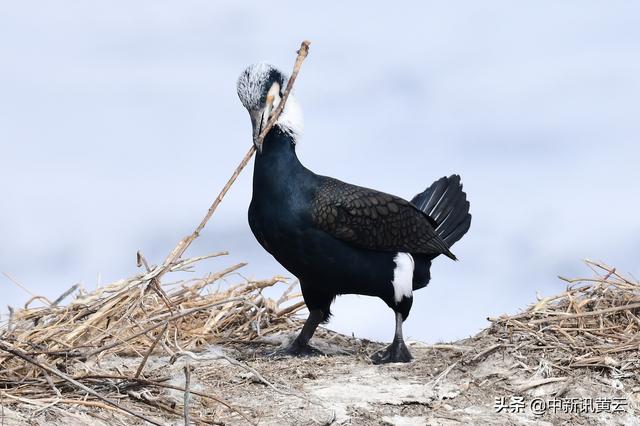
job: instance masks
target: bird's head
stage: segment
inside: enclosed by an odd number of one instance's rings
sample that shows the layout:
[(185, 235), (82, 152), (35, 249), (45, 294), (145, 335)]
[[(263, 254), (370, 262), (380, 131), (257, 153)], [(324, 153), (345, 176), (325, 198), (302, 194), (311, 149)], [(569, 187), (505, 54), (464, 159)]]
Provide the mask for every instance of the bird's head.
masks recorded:
[[(272, 65), (264, 63), (258, 63), (250, 66), (241, 73), (237, 83), (237, 93), (243, 105), (249, 111), (253, 129), (253, 142), (260, 153), (263, 148), (258, 140), (261, 132), (266, 126), (269, 119), (283, 98), (284, 92), (288, 77)], [(303, 124), (301, 111), (294, 97), (290, 94), (285, 105), (285, 108), (275, 124), (292, 137), (294, 141), (302, 134)]]

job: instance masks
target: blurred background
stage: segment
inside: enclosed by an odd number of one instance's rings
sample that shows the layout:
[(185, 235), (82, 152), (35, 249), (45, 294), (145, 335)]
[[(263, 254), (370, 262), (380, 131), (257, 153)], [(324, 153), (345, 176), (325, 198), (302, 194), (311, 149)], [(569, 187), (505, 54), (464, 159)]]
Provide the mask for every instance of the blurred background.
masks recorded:
[[(181, 237), (192, 231), (251, 143), (251, 123), (234, 90), (237, 77), (247, 65), (264, 59), (289, 72), (301, 39), (312, 40), (311, 51), (296, 84), (296, 94), (305, 114), (305, 134), (297, 150), (302, 162), (313, 171), (409, 198), (443, 175), (461, 173), (474, 217), (469, 234), (453, 248), (460, 261), (436, 260), (430, 286), (416, 294), (412, 313), (405, 325), (407, 337), (432, 342), (466, 337), (486, 326), (485, 317), (515, 312), (540, 296), (552, 294), (565, 288), (557, 276), (591, 276), (581, 259), (601, 259), (622, 271), (640, 276), (639, 157), (640, 118), (640, 4), (620, 1), (452, 2), (344, 2), (339, 6), (289, 2), (179, 1), (26, 1), (4, 3), (0, 10), (0, 273), (0, 312), (23, 303), (31, 296), (10, 281), (17, 281), (32, 292), (54, 298), (78, 281), (88, 289), (136, 274), (135, 253), (140, 248), (152, 263), (160, 263)], [(230, 257), (206, 262), (201, 272), (218, 270), (237, 261), (249, 261), (241, 275), (254, 279), (289, 274), (255, 243), (245, 216), (250, 199), (252, 167), (247, 167), (201, 236), (186, 254), (190, 256), (229, 249)], [(378, 299), (345, 295), (337, 299), (330, 328), (358, 336), (390, 341), (393, 331), (393, 313)]]

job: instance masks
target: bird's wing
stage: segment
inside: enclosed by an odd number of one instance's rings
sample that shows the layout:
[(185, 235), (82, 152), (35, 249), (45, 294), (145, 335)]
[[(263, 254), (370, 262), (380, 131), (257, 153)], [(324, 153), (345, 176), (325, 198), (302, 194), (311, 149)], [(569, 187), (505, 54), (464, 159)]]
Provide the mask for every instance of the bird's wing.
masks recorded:
[(392, 251), (427, 254), (444, 254), (455, 259), (446, 244), (434, 231), (435, 222), (409, 202), (398, 197), (378, 191), (353, 185), (331, 178), (323, 177), (313, 200), (312, 213), (313, 222), (317, 227), (339, 239), (363, 248), (382, 251)]

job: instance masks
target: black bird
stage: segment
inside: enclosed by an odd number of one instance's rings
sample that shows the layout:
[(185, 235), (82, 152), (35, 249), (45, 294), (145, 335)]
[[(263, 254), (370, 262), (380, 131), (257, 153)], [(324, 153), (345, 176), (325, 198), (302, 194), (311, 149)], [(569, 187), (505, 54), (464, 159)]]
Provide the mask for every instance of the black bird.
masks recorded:
[(302, 130), (302, 117), (296, 100), (290, 95), (279, 119), (260, 145), (258, 136), (282, 98), (287, 79), (284, 74), (271, 65), (260, 63), (248, 67), (241, 75), (237, 84), (239, 98), (250, 114), (257, 153), (254, 166), (253, 195), (248, 214), (249, 224), (257, 240), (278, 262), (299, 279), (304, 299), (310, 314), (300, 333), (284, 352), (294, 355), (306, 355), (319, 352), (308, 344), (319, 323), (327, 321), (330, 315), (330, 306), (337, 295), (356, 294), (380, 297), (395, 313), (395, 335), (392, 344), (372, 356), (373, 363), (408, 362), (413, 358), (403, 341), (402, 324), (409, 314), (415, 290), (425, 287), (429, 283), (431, 261), (440, 254), (456, 260), (449, 248), (467, 232), (470, 226), (469, 205), (458, 175), (441, 178), (409, 202), (399, 197), (374, 190), (349, 184), (333, 178), (315, 174), (301, 164), (296, 154), (296, 143)]

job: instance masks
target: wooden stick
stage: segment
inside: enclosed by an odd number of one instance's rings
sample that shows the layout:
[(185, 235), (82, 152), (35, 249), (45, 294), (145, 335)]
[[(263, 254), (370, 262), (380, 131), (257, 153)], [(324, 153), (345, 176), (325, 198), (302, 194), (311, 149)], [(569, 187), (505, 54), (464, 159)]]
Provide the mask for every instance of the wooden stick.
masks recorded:
[(144, 392), (136, 392), (130, 389), (127, 393), (128, 397), (134, 400), (150, 406), (157, 409), (162, 410), (166, 412), (176, 416), (180, 416), (180, 412), (170, 407), (172, 406), (166, 402), (160, 400), (149, 396)]
[(520, 393), (531, 389), (537, 387), (556, 382), (563, 381), (567, 380), (567, 377), (551, 377), (553, 378), (548, 378), (537, 380), (532, 381), (528, 383), (523, 384), (516, 388), (516, 392)]
[(286, 315), (292, 312), (305, 306), (305, 302), (303, 301), (299, 301), (299, 302), (284, 308), (276, 312), (276, 316), (281, 316)]
[(277, 120), (283, 111), (287, 100), (292, 89), (303, 61), (305, 60), (308, 54), (310, 42), (306, 40), (301, 43), (301, 48), (297, 51), (298, 55), (294, 64), (293, 70), (286, 87), (281, 101), (268, 121), (266, 126), (260, 134), (258, 140), (258, 144), (262, 144), (267, 134), (275, 124)]
[[(246, 166), (255, 152), (255, 145), (252, 145), (239, 164), (223, 188), (210, 207), (206, 214), (192, 234), (182, 239), (167, 257), (160, 267), (161, 268), (155, 278), (159, 280), (162, 275), (172, 266), (173, 262), (181, 257), (190, 245), (200, 234), (228, 191), (231, 187), (241, 172)], [(282, 100), (269, 120), (266, 127), (259, 136), (260, 144), (268, 132), (275, 123), (284, 109), (285, 104), (301, 66), (308, 54), (310, 42), (305, 40), (302, 43), (297, 56), (292, 73), (285, 90)]]
[(45, 371), (57, 376), (108, 404), (124, 412), (157, 426), (161, 426), (163, 425), (141, 414), (127, 408), (101, 395), (97, 392), (54, 368), (40, 363), (20, 350), (8, 347), (2, 342), (0, 342), (0, 350), (2, 350), (16, 356), (33, 365)]
[(480, 360), (489, 355), (489, 354), (503, 346), (503, 344), (495, 344), (487, 348), (473, 357), (469, 362), (470, 363), (474, 363)]

